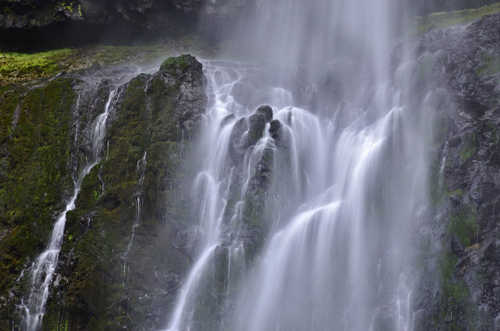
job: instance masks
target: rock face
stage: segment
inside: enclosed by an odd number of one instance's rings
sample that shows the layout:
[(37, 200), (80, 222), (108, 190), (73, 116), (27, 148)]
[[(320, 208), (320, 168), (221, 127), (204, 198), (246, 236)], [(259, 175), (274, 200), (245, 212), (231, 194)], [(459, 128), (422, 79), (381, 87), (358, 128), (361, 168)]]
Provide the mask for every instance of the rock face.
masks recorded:
[[(75, 44), (100, 41), (104, 38), (114, 42), (121, 40), (133, 40), (143, 38), (159, 38), (158, 32), (162, 33), (161, 38), (176, 36), (194, 31), (201, 25), (199, 32), (210, 36), (212, 27), (227, 27), (252, 5), (253, 0), (226, 1), (190, 0), (79, 0), (62, 1), (54, 0), (43, 1), (33, 0), (12, 1), (8, 0), (0, 0), (0, 47), (11, 48), (46, 47), (47, 45), (70, 44)], [(53, 38), (55, 33), (59, 38)]]
[[(153, 307), (168, 307), (174, 300), (179, 281), (190, 261), (189, 252), (176, 245), (176, 237), (188, 225), (184, 216), (188, 208), (179, 188), (182, 177), (188, 175), (187, 171), (181, 171), (179, 165), (189, 149), (189, 143), (196, 133), (206, 103), (205, 82), (201, 64), (193, 57), (187, 55), (167, 60), (154, 75), (138, 75), (123, 86), (111, 81), (94, 81), (84, 77), (62, 78), (30, 91), (21, 98), (21, 91), (7, 89), (3, 91), (6, 118), (2, 122), (2, 189), (0, 197), (2, 208), (2, 231), (0, 269), (2, 273), (0, 329), (17, 329), (20, 313), (15, 308), (27, 287), (29, 270), (21, 272), (44, 249), (55, 217), (71, 187), (71, 175), (81, 167), (90, 151), (90, 128), (97, 115), (103, 112), (106, 103), (110, 103), (111, 110), (106, 139), (107, 147), (102, 160), (85, 179), (74, 210), (68, 214), (63, 246), (43, 326), (45, 331), (62, 327), (74, 330), (102, 330), (146, 327), (152, 329), (160, 327), (165, 323), (164, 311), (155, 312)], [(16, 160), (23, 155), (15, 148), (23, 150), (29, 162)], [(26, 179), (26, 183), (14, 183), (14, 176)], [(111, 90), (116, 90), (114, 97), (108, 100)], [(14, 195), (3, 188), (11, 188)], [(34, 170), (32, 177), (28, 169)]]
[(48, 241), (53, 221), (58, 212), (63, 208), (63, 198), (70, 193), (72, 184), (69, 157), (71, 146), (71, 137), (72, 119), (71, 108), (76, 99), (72, 80), (62, 78), (50, 82), (44, 86), (31, 89), (10, 86), (0, 88), (0, 239), (0, 329), (10, 329), (9, 321), (15, 314), (15, 308), (10, 301), (15, 296), (21, 294), (15, 290), (20, 285), (18, 277)]
[[(421, 284), (420, 295), (417, 299), (416, 330), (498, 330), (498, 321), (500, 314), (500, 270), (498, 206), (500, 193), (500, 161), (498, 154), (500, 137), (497, 129), (499, 124), (500, 60), (500, 15), (491, 15), (483, 18), (468, 26), (432, 31), (425, 35), (417, 44), (421, 58), (433, 59), (422, 64), (422, 70), (432, 70), (435, 80), (446, 86), (452, 97), (452, 103), (451, 111), (441, 113), (437, 138), (432, 194), (434, 202), (434, 219), (420, 228), (421, 242), (427, 242), (421, 252), (423, 265), (426, 275)], [(442, 104), (447, 101), (443, 99), (437, 102)]]
[[(84, 74), (60, 77), (31, 87), (5, 86), (0, 88), (0, 330), (19, 330), (19, 310), (15, 308), (26, 291), (30, 263), (45, 247), (55, 218), (64, 207), (63, 202), (72, 192), (72, 179), (91, 152), (91, 125), (109, 102), (111, 109), (103, 159), (85, 179), (74, 210), (69, 213), (61, 255), (44, 322), (44, 329), (86, 330), (157, 329), (165, 325), (166, 312), (172, 305), (181, 282), (192, 261), (190, 242), (197, 240), (187, 216), (191, 206), (183, 185), (192, 175), (190, 170), (180, 166), (196, 136), (206, 103), (202, 65), (188, 55), (166, 60), (157, 73), (140, 75), (124, 82), (114, 79), (104, 79)], [(485, 17), (471, 25), (432, 31), (412, 42), (417, 54), (413, 96), (404, 97), (425, 100), (438, 110), (431, 179), (432, 204), (415, 227), (420, 279), (414, 302), (414, 330), (498, 330), (500, 326), (500, 272), (498, 207), (500, 202), (500, 64), (500, 15)], [(230, 156), (238, 177), (243, 174), (245, 155), (257, 151), (241, 212), (243, 237), (249, 263), (259, 253), (265, 232), (263, 210), (272, 187), (273, 163), (287, 147), (286, 121), (274, 120), (271, 107), (263, 106), (234, 124), (231, 136)], [(78, 7), (95, 23), (116, 19), (140, 22), (142, 13), (153, 12), (158, 4), (152, 0), (140, 2), (104, 2), (80, 1), (59, 10), (54, 21), (81, 20)], [(222, 288), (228, 274), (220, 274), (228, 265), (227, 247), (220, 245), (213, 274), (217, 281), (215, 290)], [(391, 311), (381, 310), (375, 318), (374, 329), (387, 331), (395, 318)], [(202, 6), (201, 1), (167, 2), (172, 10), (191, 14)], [(229, 13), (244, 2), (212, 2), (207, 8), (218, 13)], [(241, 177), (231, 189), (235, 198), (228, 202), (227, 217), (234, 213), (243, 182)], [(214, 297), (222, 302), (223, 293), (208, 293), (200, 314), (213, 314), (217, 308), (209, 305)], [(31, 5), (35, 14), (40, 3), (27, 1), (7, 2), (12, 11)], [(275, 145), (257, 145), (267, 127)], [(424, 95), (423, 83), (435, 88), (431, 96)], [(41, 26), (44, 20), (22, 25), (17, 28)], [(119, 12), (119, 17), (104, 13), (103, 8)], [(335, 82), (327, 81), (326, 87), (335, 90)], [(234, 122), (234, 117), (227, 117), (222, 125)], [(48, 9), (57, 2), (44, 2)]]
[(203, 11), (208, 15), (226, 19), (246, 5), (245, 0), (235, 1), (179, 0), (169, 0), (165, 1), (153, 0), (140, 1), (110, 0), (106, 1), (84, 0), (59, 1), (55, 0), (43, 1), (29, 0), (15, 1), (1, 0), (0, 5), (1, 10), (0, 17), (0, 28), (36, 28), (59, 22), (70, 21), (85, 21), (92, 24), (109, 24), (121, 20), (145, 28), (154, 28), (155, 19), (161, 14), (169, 14), (168, 19), (172, 19), (174, 15), (186, 14), (195, 16)]
[(475, 8), (491, 4), (497, 2), (496, 0), (424, 0), (417, 3), (410, 1), (409, 6), (417, 6), (419, 12), (423, 14), (442, 11), (459, 10), (467, 8)]

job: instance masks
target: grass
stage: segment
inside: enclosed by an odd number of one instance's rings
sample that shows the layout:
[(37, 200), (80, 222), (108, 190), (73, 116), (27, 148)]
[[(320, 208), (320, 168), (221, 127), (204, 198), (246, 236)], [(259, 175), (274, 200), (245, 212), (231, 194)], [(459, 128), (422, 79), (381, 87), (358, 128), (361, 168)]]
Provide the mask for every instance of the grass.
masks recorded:
[(166, 45), (128, 46), (114, 46), (100, 45), (76, 49), (59, 49), (36, 53), (0, 53), (0, 82), (7, 83), (17, 83), (47, 78), (61, 72), (70, 72), (88, 68), (94, 65), (104, 66), (129, 62), (135, 62), (140, 63), (154, 60), (156, 58), (160, 58), (169, 52), (170, 47)]
[(166, 57), (185, 52), (194, 52), (210, 57), (214, 50), (194, 37), (186, 37), (180, 40), (160, 43), (131, 46), (97, 45), (72, 49), (66, 48), (34, 53), (0, 52), (0, 86), (15, 83), (22, 83), (51, 77), (61, 72), (72, 72), (83, 69), (89, 68), (95, 65), (103, 66), (127, 63), (145, 64), (152, 63), (156, 60), (161, 60)]
[(64, 68), (67, 60), (73, 56), (74, 51), (70, 49), (58, 49), (60, 50), (55, 50), (32, 54), (14, 53), (0, 53), (0, 81), (8, 81), (29, 80), (33, 78), (41, 78), (53, 75)]
[(470, 23), (486, 15), (500, 13), (500, 2), (494, 4), (475, 9), (468, 9), (456, 11), (434, 13), (417, 19), (417, 29), (418, 33), (425, 33), (433, 29), (439, 28), (443, 28)]

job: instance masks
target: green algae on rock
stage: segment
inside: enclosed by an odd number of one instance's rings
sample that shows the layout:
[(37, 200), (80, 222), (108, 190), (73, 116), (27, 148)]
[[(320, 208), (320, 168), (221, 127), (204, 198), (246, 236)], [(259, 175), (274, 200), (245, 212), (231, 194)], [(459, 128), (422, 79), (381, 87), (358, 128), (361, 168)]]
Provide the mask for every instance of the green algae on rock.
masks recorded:
[(417, 29), (419, 33), (424, 33), (434, 29), (439, 29), (459, 25), (467, 24), (479, 19), (484, 16), (499, 13), (500, 11), (500, 3), (496, 3), (494, 4), (475, 9), (467, 9), (455, 11), (433, 13), (429, 15), (417, 18), (418, 24)]
[[(156, 315), (151, 316), (153, 302), (161, 301), (167, 304), (173, 300), (172, 282), (162, 283), (151, 271), (153, 266), (165, 275), (182, 273), (188, 266), (189, 258), (173, 245), (177, 229), (183, 227), (185, 207), (179, 196), (180, 177), (185, 176), (179, 166), (189, 148), (189, 141), (184, 139), (195, 135), (197, 126), (205, 106), (204, 81), (201, 64), (193, 57), (185, 55), (174, 60), (167, 60), (158, 73), (151, 75), (141, 74), (118, 89), (118, 99), (113, 107), (111, 124), (107, 136), (109, 147), (103, 160), (85, 180), (74, 211), (68, 215), (68, 224), (62, 256), (61, 273), (64, 279), (57, 287), (48, 309), (47, 325), (60, 326), (59, 316), (64, 315), (64, 319), (71, 329), (90, 328), (94, 330), (115, 329), (126, 327), (134, 328), (144, 324), (156, 327), (161, 322)], [(136, 242), (130, 252), (130, 258), (123, 256), (131, 239), (131, 230), (136, 212), (136, 197), (140, 189), (143, 193), (143, 212), (137, 227)], [(146, 154), (147, 160), (142, 184), (137, 171), (137, 164)], [(158, 237), (160, 232), (171, 238), (165, 242)], [(152, 289), (166, 287), (162, 295)], [(178, 61), (186, 64), (179, 72)], [(189, 100), (180, 92), (188, 90)]]
[[(16, 280), (27, 263), (40, 251), (47, 240), (55, 216), (61, 210), (63, 201), (72, 186), (70, 163), (72, 110), (76, 95), (72, 88), (73, 81), (66, 79), (56, 79), (41, 87), (36, 87), (30, 90), (16, 87), (5, 87), (1, 89), (1, 134), (0, 141), (2, 170), (0, 176), (0, 228), (3, 234), (0, 244), (0, 298), (2, 306), (7, 304), (9, 290), (21, 294)], [(4, 327), (13, 316), (13, 308), (9, 307), (0, 314), (0, 329)]]

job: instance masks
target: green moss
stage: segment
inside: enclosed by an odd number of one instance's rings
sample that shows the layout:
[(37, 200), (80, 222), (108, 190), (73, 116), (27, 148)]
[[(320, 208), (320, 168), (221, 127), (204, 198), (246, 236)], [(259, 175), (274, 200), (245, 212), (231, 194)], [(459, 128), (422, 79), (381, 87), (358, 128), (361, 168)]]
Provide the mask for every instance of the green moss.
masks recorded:
[(173, 73), (177, 70), (184, 71), (191, 65), (192, 61), (192, 56), (190, 55), (181, 55), (183, 56), (175, 57), (171, 57), (164, 61), (161, 66), (160, 69), (161, 71), (165, 71)]
[(450, 197), (461, 198), (463, 197), (464, 193), (462, 189), (456, 189), (456, 190), (449, 192), (448, 191), (448, 196)]
[[(161, 238), (172, 238), (175, 230), (163, 224), (167, 218), (178, 224), (185, 222), (190, 211), (190, 202), (175, 203), (181, 198), (180, 176), (187, 176), (180, 166), (186, 148), (181, 142), (181, 135), (178, 129), (179, 119), (175, 107), (180, 93), (180, 84), (166, 82), (160, 76), (140, 75), (131, 81), (119, 91), (112, 124), (108, 130), (106, 139), (109, 143), (109, 150), (106, 157), (90, 173), (83, 181), (75, 210), (68, 213), (64, 244), (61, 254), (72, 261), (61, 266), (64, 292), (61, 298), (52, 298), (49, 304), (48, 320), (58, 320), (62, 309), (70, 323), (70, 329), (100, 330), (139, 329), (150, 310), (138, 293), (146, 293), (144, 284), (149, 275), (144, 275), (143, 268), (129, 265), (147, 263), (150, 259), (154, 260), (153, 266), (164, 274), (186, 270), (190, 260), (181, 252), (172, 248), (170, 240), (162, 240), (158, 243), (150, 243), (160, 229), (168, 234), (162, 233)], [(142, 194), (143, 206), (137, 234), (137, 245), (133, 246), (129, 259), (123, 255), (129, 243), (132, 226), (136, 219), (136, 198), (139, 190)], [(139, 186), (138, 162), (146, 152), (147, 158), (143, 187)], [(135, 254), (140, 254), (141, 258), (136, 260)]]
[(465, 247), (471, 246), (477, 236), (478, 230), (477, 218), (474, 212), (468, 208), (464, 208), (451, 217), (449, 228), (449, 233), (455, 235)]
[(68, 11), (69, 13), (73, 13), (74, 11), (73, 4), (69, 2), (61, 2), (58, 6), (64, 10)]
[(417, 18), (417, 31), (420, 33), (424, 33), (437, 28), (444, 28), (469, 23), (478, 19), (486, 15), (494, 14), (500, 12), (500, 3), (496, 3), (491, 5), (475, 9), (470, 9), (455, 11), (434, 13), (430, 15)]
[(440, 268), (442, 281), (442, 289), (445, 297), (452, 300), (456, 302), (462, 302), (468, 295), (468, 291), (464, 283), (459, 281), (456, 281), (455, 278), (456, 267), (458, 260), (457, 256), (451, 253), (446, 253), (442, 259), (440, 264)]
[[(161, 123), (152, 117), (154, 113), (161, 114), (169, 109), (162, 108), (152, 112), (148, 105), (155, 104), (148, 99), (146, 88), (151, 76), (141, 75), (128, 83), (122, 92), (113, 123), (108, 132), (109, 146), (109, 154), (85, 179), (74, 211), (68, 214), (66, 237), (62, 252), (74, 252), (74, 267), (66, 274), (69, 280), (65, 294), (65, 308), (69, 310), (71, 317), (78, 324), (93, 330), (123, 329), (123, 325), (131, 325), (133, 321), (128, 316), (130, 309), (140, 309), (139, 304), (130, 305), (137, 308), (130, 308), (123, 305), (131, 299), (128, 295), (129, 288), (124, 285), (127, 273), (123, 271), (124, 263), (122, 255), (130, 239), (130, 230), (136, 214), (135, 197), (139, 189), (139, 176), (137, 172), (137, 163), (148, 151), (148, 163), (154, 165), (154, 170), (148, 167), (145, 182), (146, 200), (165, 198), (157, 191), (164, 186), (162, 179), (170, 169), (169, 161), (161, 162), (157, 160), (173, 157), (171, 150), (161, 148), (170, 143), (152, 144), (153, 127)], [(151, 216), (148, 207), (156, 204), (145, 200), (145, 215)], [(79, 316), (94, 316), (92, 322)]]
[(492, 56), (484, 55), (483, 58), (483, 65), (477, 69), (477, 74), (480, 76), (487, 76), (496, 74), (500, 72), (500, 57), (498, 56)]
[(429, 187), (430, 200), (433, 206), (437, 206), (441, 204), (444, 200), (446, 196), (446, 192), (443, 184), (443, 180), (441, 172), (441, 163), (442, 161), (439, 155), (435, 155), (429, 171), (429, 183), (428, 187)]
[(61, 72), (70, 72), (88, 68), (94, 65), (108, 66), (128, 62), (136, 62), (140, 64), (145, 64), (165, 56), (172, 49), (170, 45), (162, 44), (151, 44), (153, 45), (135, 46), (111, 46), (101, 45), (93, 46), (77, 49), (59, 49), (36, 53), (0, 53), (0, 85), (16, 82), (16, 83), (39, 79), (47, 78)]
[(74, 51), (69, 49), (61, 49), (57, 50), (49, 51), (38, 53), (29, 54), (15, 53), (0, 53), (0, 81), (27, 80), (38, 78), (48, 77), (60, 71), (64, 70), (64, 61), (73, 55)]
[[(64, 194), (72, 188), (71, 172), (69, 168), (69, 157), (71, 142), (70, 132), (72, 115), (71, 109), (75, 100), (75, 94), (72, 89), (72, 81), (64, 79), (56, 79), (45, 86), (26, 91), (18, 88), (1, 88), (0, 98), (7, 102), (0, 102), (1, 129), (0, 150), (3, 171), (0, 175), (0, 227), (7, 230), (7, 235), (0, 243), (0, 297), (12, 287), (25, 263), (38, 254), (45, 245), (56, 217), (62, 208)], [(4, 318), (1, 313), (0, 318)]]
[(441, 288), (440, 299), (432, 322), (434, 329), (440, 329), (451, 331), (461, 331), (470, 328), (463, 323), (472, 319), (465, 317), (472, 314), (472, 307), (469, 300), (470, 294), (467, 286), (464, 281), (457, 278), (457, 269), (458, 257), (450, 252), (445, 252), (441, 258), (439, 265), (440, 278)]
[[(195, 51), (207, 57), (213, 56), (214, 46), (207, 45), (197, 37), (186, 36), (182, 38), (158, 43), (150, 43), (138, 45), (93, 45), (85, 47), (72, 49), (58, 49), (35, 53), (22, 53), (0, 52), (0, 86), (12, 83), (23, 83), (28, 81), (47, 78), (62, 72), (72, 72), (89, 68), (96, 65), (107, 66), (128, 63), (136, 63), (140, 65), (146, 65), (157, 63), (167, 56), (171, 56), (180, 50), (186, 49), (190, 51)], [(63, 8), (73, 12), (77, 11), (78, 16), (83, 16), (81, 5), (75, 6), (70, 2), (63, 2)], [(166, 60), (184, 68), (187, 63), (183, 57)]]
[(477, 151), (477, 147), (478, 143), (477, 138), (475, 134), (468, 134), (470, 135), (466, 136), (465, 141), (460, 151), (460, 157), (463, 162), (465, 162), (472, 158), (476, 153)]

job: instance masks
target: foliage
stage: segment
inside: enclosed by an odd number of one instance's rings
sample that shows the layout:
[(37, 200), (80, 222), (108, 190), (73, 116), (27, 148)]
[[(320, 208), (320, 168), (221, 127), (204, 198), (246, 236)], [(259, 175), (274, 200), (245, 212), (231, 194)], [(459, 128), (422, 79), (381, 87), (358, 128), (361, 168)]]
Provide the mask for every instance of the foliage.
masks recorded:
[[(75, 100), (75, 94), (72, 89), (72, 81), (65, 79), (56, 79), (44, 86), (27, 90), (17, 87), (0, 87), (0, 231), (5, 231), (5, 236), (0, 243), (0, 297), (5, 295), (28, 262), (43, 249), (55, 219), (63, 207), (64, 197), (72, 188), (71, 172), (69, 166), (71, 114), (70, 110)], [(0, 317), (0, 329), (4, 320), (8, 318), (9, 312), (1, 312)]]
[(55, 50), (32, 54), (14, 53), (0, 53), (0, 81), (8, 82), (29, 80), (37, 78), (44, 78), (55, 74), (60, 71), (64, 70), (67, 65), (67, 61), (74, 55), (75, 50), (65, 49), (58, 49), (60, 50)]
[(477, 70), (477, 74), (481, 76), (486, 76), (496, 74), (500, 72), (500, 57), (498, 56), (489, 56), (485, 55), (484, 57), (483, 55), (483, 62), (484, 64)]
[(0, 52), (0, 86), (15, 83), (22, 83), (34, 80), (48, 78), (62, 72), (72, 72), (98, 66), (107, 66), (128, 63), (134, 63), (138, 65), (144, 65), (159, 62), (167, 56), (171, 56), (184, 51), (188, 49), (208, 56), (212, 55), (214, 50), (196, 37), (188, 36), (178, 40), (174, 40), (157, 43), (134, 45), (94, 45), (80, 48), (51, 50), (35, 53), (24, 53)]
[(420, 33), (424, 33), (436, 28), (444, 28), (462, 24), (466, 24), (478, 19), (486, 15), (494, 14), (500, 12), (500, 3), (496, 3), (491, 5), (475, 9), (468, 9), (456, 11), (434, 13), (417, 19), (417, 31)]
[(474, 239), (477, 235), (478, 230), (478, 226), (476, 216), (473, 211), (465, 208), (452, 216), (451, 221), (449, 227), (449, 232), (454, 235), (460, 240), (461, 244), (467, 247), (471, 245), (474, 241)]

